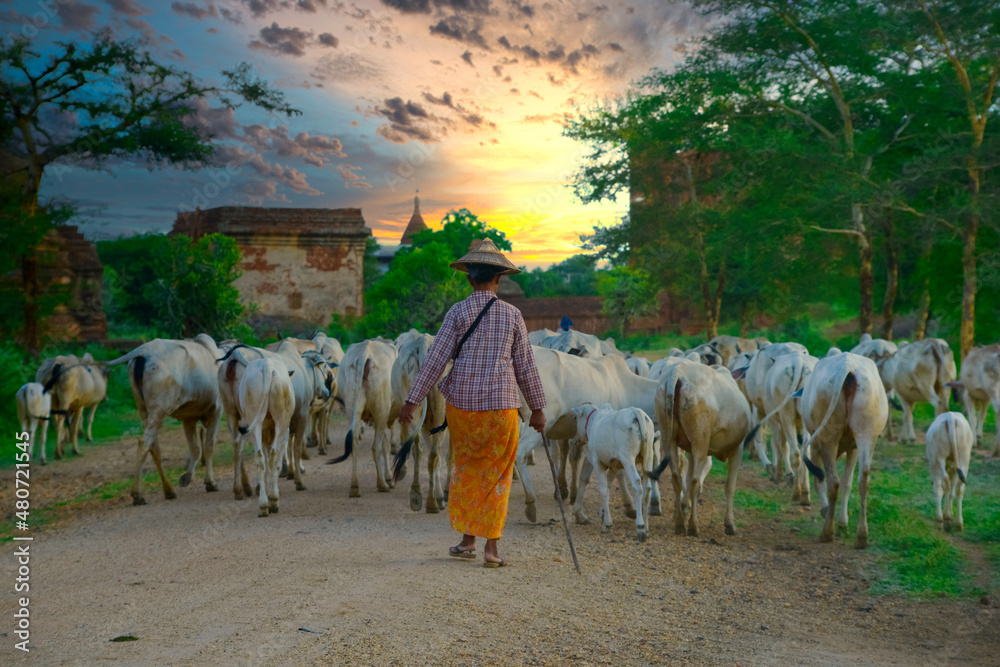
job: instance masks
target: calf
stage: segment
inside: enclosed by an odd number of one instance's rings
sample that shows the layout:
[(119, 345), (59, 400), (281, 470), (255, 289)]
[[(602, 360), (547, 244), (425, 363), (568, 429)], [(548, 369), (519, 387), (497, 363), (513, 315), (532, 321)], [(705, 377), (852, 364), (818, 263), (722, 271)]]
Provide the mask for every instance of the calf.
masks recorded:
[[(870, 359), (851, 353), (843, 353), (837, 356), (819, 359), (801, 394), (800, 409), (804, 427), (813, 434), (803, 445), (802, 450), (807, 468), (817, 479), (825, 521), (820, 541), (833, 541), (833, 511), (840, 490), (836, 467), (837, 458), (846, 453), (845, 478), (846, 486), (837, 520), (838, 525), (846, 529), (848, 522), (847, 508), (854, 468), (860, 462), (859, 477), (860, 505), (856, 547), (866, 549), (868, 542), (867, 502), (874, 445), (885, 426), (888, 415), (888, 400), (875, 364)], [(823, 467), (816, 465), (821, 460)]]
[(248, 438), (253, 442), (258, 475), (259, 518), (279, 512), (278, 480), (281, 463), (288, 445), (290, 430), (289, 426), (295, 410), (295, 397), (289, 371), (280, 360), (273, 358), (257, 358), (247, 364), (238, 387), (238, 400), (240, 415), (237, 448), (242, 448), (243, 441)]
[(28, 460), (32, 458), (36, 440), (36, 430), (40, 422), (41, 424), (40, 457), (42, 464), (46, 465), (46, 454), (45, 450), (51, 406), (51, 396), (42, 385), (36, 382), (31, 382), (23, 385), (16, 393), (16, 407), (21, 431), (29, 433)]
[(651, 364), (645, 357), (631, 357), (626, 360), (627, 367), (640, 377), (649, 377), (649, 375)]
[(777, 447), (775, 476), (780, 478), (782, 462), (789, 466), (786, 478), (790, 476), (794, 484), (792, 500), (809, 504), (808, 472), (802, 459), (798, 444), (803, 433), (801, 419), (793, 396), (809, 378), (818, 359), (808, 354), (795, 353), (778, 356), (765, 379), (764, 403), (769, 418), (775, 425), (772, 441)]
[[(951, 384), (963, 390), (961, 394), (966, 416), (976, 435), (977, 441), (981, 443), (983, 436), (983, 426), (988, 408), (992, 405), (995, 418), (1000, 420), (1000, 343), (973, 349), (962, 362), (960, 380)], [(1000, 427), (998, 427), (993, 456), (1000, 456)]]
[[(973, 431), (965, 417), (960, 412), (947, 412), (936, 417), (926, 433), (926, 453), (935, 496), (937, 521), (942, 522), (945, 530), (950, 531), (953, 526), (956, 531), (963, 531), (962, 504), (972, 451)], [(953, 504), (957, 498), (957, 510), (953, 524), (952, 512)], [(942, 496), (944, 496), (944, 510), (942, 510)]]
[(578, 406), (572, 410), (577, 419), (577, 441), (586, 446), (586, 455), (590, 463), (581, 478), (574, 509), (574, 513), (577, 523), (586, 524), (588, 520), (583, 510), (584, 493), (592, 470), (596, 468), (602, 504), (602, 532), (607, 532), (612, 524), (609, 502), (609, 477), (616, 468), (622, 468), (631, 487), (636, 513), (637, 540), (644, 543), (648, 534), (647, 522), (651, 492), (651, 480), (638, 472), (651, 469), (654, 463), (654, 428), (651, 418), (639, 408), (627, 408), (615, 411), (607, 404), (596, 409), (593, 405)]
[[(733, 503), (738, 471), (744, 446), (753, 438), (756, 428), (751, 429), (751, 415), (749, 405), (731, 375), (720, 373), (704, 365), (688, 361), (683, 361), (668, 369), (656, 391), (655, 406), (663, 444), (667, 449), (667, 454), (656, 469), (648, 474), (655, 481), (670, 464), (675, 497), (674, 520), (676, 534), (685, 534), (685, 508), (682, 502), (682, 489), (686, 494), (690, 515), (687, 527), (687, 535), (698, 536), (698, 500), (709, 465), (709, 456), (727, 461), (725, 533), (731, 535), (735, 534)], [(681, 477), (680, 450), (689, 452), (691, 460), (682, 483)]]

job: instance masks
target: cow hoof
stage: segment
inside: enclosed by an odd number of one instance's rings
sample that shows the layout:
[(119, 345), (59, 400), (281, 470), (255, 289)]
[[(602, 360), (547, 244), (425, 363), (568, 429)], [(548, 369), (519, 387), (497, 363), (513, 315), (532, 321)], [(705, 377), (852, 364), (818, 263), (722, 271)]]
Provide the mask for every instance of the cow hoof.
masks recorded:
[(179, 484), (182, 488), (188, 486), (191, 482), (192, 478), (192, 474), (190, 472), (186, 472), (181, 475), (179, 480)]
[(992, 456), (996, 457), (1000, 457), (1000, 447), (998, 447), (993, 451)]
[(206, 481), (205, 486), (206, 492), (217, 492), (218, 490), (217, 486), (214, 483)]
[(821, 517), (825, 519), (829, 511), (829, 507), (821, 507), (820, 510)]
[(855, 547), (857, 550), (866, 549), (868, 545), (868, 541), (867, 537), (859, 537), (856, 542)]
[(327, 454), (327, 450), (325, 446), (318, 448), (318, 454), (322, 456)]
[(773, 464), (770, 464), (770, 463), (765, 465), (765, 471), (769, 477), (773, 479), (774, 475), (774, 468)]
[(640, 543), (645, 542), (648, 536), (648, 531), (645, 527), (637, 530), (637, 538)]
[(661, 507), (659, 503), (655, 503), (650, 505), (649, 512), (650, 516), (661, 516), (662, 514)]
[(420, 494), (415, 492), (410, 493), (409, 503), (410, 509), (415, 512), (421, 510), (423, 506), (423, 498)]
[(725, 528), (725, 534), (728, 535), (735, 535), (736, 531), (735, 526), (730, 525), (726, 525)]
[(172, 489), (171, 489), (164, 492), (164, 495), (167, 500), (173, 500), (177, 498), (177, 496), (176, 492)]
[(691, 537), (698, 537), (699, 535), (699, 531), (697, 526), (689, 526), (687, 531), (687, 535)]
[(525, 513), (526, 517), (531, 523), (535, 523), (537, 518), (536, 506), (534, 502), (525, 504)]
[(624, 511), (625, 516), (630, 519), (635, 519), (637, 515), (636, 510), (633, 508), (626, 508)]
[(282, 461), (282, 464), (281, 469), (279, 473), (279, 477), (286, 478), (287, 478), (288, 474), (288, 467), (287, 462)]
[(800, 501), (801, 497), (801, 493), (798, 489), (794, 489), (791, 498), (793, 502), (797, 502)]
[(833, 542), (833, 536), (832, 532), (826, 533), (828, 532), (822, 532), (820, 538), (820, 542)]
[(590, 521), (588, 517), (582, 512), (578, 512), (574, 516), (576, 524), (581, 525), (589, 525)]
[(246, 496), (242, 489), (237, 488), (233, 490), (234, 496), (234, 500), (238, 501), (243, 500), (247, 497)]
[(955, 524), (953, 528), (955, 532), (963, 532), (964, 528), (964, 524), (958, 523), (960, 524)]
[(811, 501), (809, 497), (801, 497), (799, 501), (799, 505), (805, 507), (810, 507), (811, 505)]
[(680, 525), (675, 525), (675, 535), (679, 535), (682, 536), (686, 534), (686, 530), (684, 525), (682, 524), (678, 524)]
[(384, 483), (377, 485), (377, 491), (381, 493), (387, 493), (390, 491), (390, 487)]
[(295, 487), (297, 491), (302, 491), (306, 490), (306, 486), (300, 481), (296, 481), (295, 483)]
[(602, 524), (601, 531), (602, 535), (603, 534), (610, 532), (611, 526), (606, 524)]
[(785, 479), (786, 485), (791, 486), (795, 483), (795, 478), (794, 474), (789, 472), (785, 474)]
[(146, 505), (147, 501), (143, 496), (137, 496), (133, 495), (133, 505), (136, 506)]
[(407, 472), (407, 467), (404, 465), (400, 470), (398, 478), (399, 480), (405, 479)]
[(562, 486), (560, 486), (559, 493), (560, 493), (563, 500), (566, 500), (570, 494), (569, 495), (569, 491), (568, 487)]
[(243, 492), (245, 496), (249, 497), (253, 495), (253, 491), (249, 485), (248, 483), (243, 485)]
[(268, 509), (271, 514), (275, 514), (279, 513), (279, 506), (276, 504), (272, 504), (274, 505), (269, 504)]
[(259, 496), (260, 492), (260, 486), (261, 485), (257, 484), (252, 495), (257, 496)]
[(435, 514), (440, 512), (440, 506), (437, 500), (433, 497), (428, 497), (426, 507), (426, 513), (431, 514)]
[(349, 493), (349, 497), (354, 498), (361, 497), (361, 495), (359, 487), (355, 485), (352, 485)]
[(80, 450), (76, 448), (75, 448), (72, 450), (74, 455), (78, 456), (82, 456), (82, 454)]
[(45, 466), (46, 464), (46, 460), (43, 458), (41, 461), (41, 465)]
[(267, 517), (269, 516), (269, 512), (268, 507), (264, 506), (266, 507), (261, 507), (259, 510), (258, 517), (261, 518)]
[(301, 457), (300, 455), (301, 460), (310, 460), (311, 458), (307, 451), (303, 450), (301, 453)]
[(306, 444), (306, 448), (316, 448), (318, 444), (316, 438), (312, 438), (308, 440)]

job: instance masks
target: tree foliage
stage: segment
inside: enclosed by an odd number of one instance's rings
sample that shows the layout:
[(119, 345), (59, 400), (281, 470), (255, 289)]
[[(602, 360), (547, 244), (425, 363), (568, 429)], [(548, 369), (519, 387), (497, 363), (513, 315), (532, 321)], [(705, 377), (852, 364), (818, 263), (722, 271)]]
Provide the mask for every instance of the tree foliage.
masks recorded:
[(657, 296), (660, 290), (650, 274), (641, 268), (615, 267), (598, 275), (598, 291), (603, 300), (602, 310), (612, 321), (618, 324), (620, 335), (624, 335), (630, 323), (637, 319), (654, 313), (659, 307)]
[(241, 337), (250, 332), (245, 320), (249, 312), (233, 283), (240, 275), (241, 252), (235, 240), (221, 234), (205, 235), (196, 242), (184, 235), (167, 236), (147, 235), (97, 243), (98, 253), (105, 266), (108, 302), (105, 307), (113, 323), (152, 328), (168, 338), (190, 337), (203, 332), (219, 340), (231, 337)]
[(522, 267), (522, 273), (510, 277), (522, 288), (527, 297), (597, 296), (597, 256), (582, 254), (573, 256), (546, 269), (537, 268), (529, 272)]

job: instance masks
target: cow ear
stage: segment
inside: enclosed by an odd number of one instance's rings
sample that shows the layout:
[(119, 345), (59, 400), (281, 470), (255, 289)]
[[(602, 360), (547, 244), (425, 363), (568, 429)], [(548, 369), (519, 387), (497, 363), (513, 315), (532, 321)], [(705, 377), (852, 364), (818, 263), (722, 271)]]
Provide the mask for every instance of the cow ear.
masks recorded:
[(738, 342), (736, 345), (736, 354), (741, 354), (743, 351), (740, 346)]
[(748, 367), (742, 367), (732, 371), (732, 377), (737, 380), (742, 379), (745, 375)]
[(291, 377), (294, 373), (295, 372), (294, 370), (290, 370), (289, 372), (288, 370), (288, 375)]

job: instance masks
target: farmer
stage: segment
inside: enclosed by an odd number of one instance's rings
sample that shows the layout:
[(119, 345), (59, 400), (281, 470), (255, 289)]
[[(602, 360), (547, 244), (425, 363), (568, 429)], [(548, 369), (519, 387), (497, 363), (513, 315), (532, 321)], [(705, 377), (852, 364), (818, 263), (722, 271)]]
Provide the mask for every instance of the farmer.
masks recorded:
[(556, 332), (558, 334), (567, 332), (574, 325), (568, 316), (563, 316), (560, 322), (559, 327)]
[(488, 239), (473, 245), (469, 252), (450, 266), (466, 273), (474, 292), (449, 310), (405, 402), (398, 419), (409, 424), (416, 406), (426, 397), (450, 360), (455, 359), (452, 370), (439, 386), (447, 401), (446, 414), (455, 466), (448, 494), (451, 525), (464, 536), (459, 544), (448, 549), (451, 556), (475, 559), (476, 537), (485, 537), (484, 566), (488, 568), (504, 567), (508, 563), (499, 556), (497, 544), (505, 523), (517, 447), (519, 427), (520, 388), (531, 411), (529, 426), (541, 432), (545, 424), (545, 396), (520, 310), (495, 297), (502, 276), (520, 272)]

